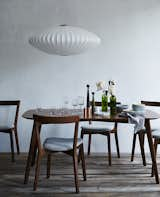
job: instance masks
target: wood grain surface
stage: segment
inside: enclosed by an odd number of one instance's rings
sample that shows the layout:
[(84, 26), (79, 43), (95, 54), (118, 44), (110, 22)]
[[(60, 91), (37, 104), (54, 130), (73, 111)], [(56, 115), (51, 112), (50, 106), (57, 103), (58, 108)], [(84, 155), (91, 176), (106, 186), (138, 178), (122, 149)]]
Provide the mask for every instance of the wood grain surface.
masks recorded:
[[(137, 196), (146, 197), (159, 196), (160, 192), (160, 185), (155, 183), (155, 178), (150, 177), (151, 169), (151, 164), (150, 157), (147, 157), (147, 166), (145, 167), (142, 165), (141, 156), (136, 154), (134, 163), (130, 163), (130, 155), (123, 155), (119, 160), (114, 154), (113, 159), (112, 166), (108, 166), (107, 159), (105, 155), (92, 155), (86, 158), (87, 170), (87, 180), (88, 181), (84, 182), (82, 176), (81, 164), (79, 164), (80, 194), (75, 194), (73, 171), (72, 160), (71, 158), (63, 154), (58, 154), (53, 156), (52, 160), (51, 175), (50, 179), (46, 179), (46, 161), (45, 157), (42, 161), (38, 191), (33, 192), (34, 169), (32, 169), (28, 185), (23, 184), (24, 179), (25, 163), (26, 165), (27, 154), (21, 154), (20, 156), (16, 156), (16, 162), (14, 163), (10, 162), (10, 154), (1, 154), (0, 171), (0, 196), (9, 197), (18, 197), (22, 196), (23, 197), (36, 196), (43, 197), (58, 196), (62, 197), (65, 196), (69, 197), (76, 196), (81, 196), (104, 197), (102, 196), (111, 197), (109, 196), (118, 197), (122, 196), (127, 197)], [(160, 169), (160, 159), (158, 156), (158, 166)]]

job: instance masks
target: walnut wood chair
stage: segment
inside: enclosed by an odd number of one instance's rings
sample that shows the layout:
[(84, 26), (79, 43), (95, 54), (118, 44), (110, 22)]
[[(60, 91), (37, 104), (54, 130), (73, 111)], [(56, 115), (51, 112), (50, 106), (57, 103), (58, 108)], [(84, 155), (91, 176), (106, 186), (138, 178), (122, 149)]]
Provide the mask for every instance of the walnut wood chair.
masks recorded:
[[(92, 135), (99, 134), (107, 136), (108, 146), (108, 159), (110, 167), (111, 165), (111, 149), (110, 134), (112, 134), (113, 133), (115, 137), (116, 146), (117, 154), (118, 158), (120, 158), (119, 143), (118, 139), (117, 128), (118, 124), (115, 122), (113, 127), (111, 127), (111, 128), (106, 125), (107, 126), (93, 126), (91, 123), (93, 122), (89, 122), (89, 125), (85, 126), (82, 126), (81, 129), (81, 137), (83, 140), (84, 135), (88, 135), (88, 156), (90, 155), (91, 139)], [(95, 106), (99, 106), (99, 107), (103, 104), (100, 102), (95, 102)], [(117, 104), (120, 104), (120, 102), (117, 102)], [(110, 106), (110, 103), (109, 104)]]
[[(144, 147), (144, 139), (146, 134), (146, 130), (143, 130), (143, 132), (139, 132), (139, 133), (133, 135), (132, 151), (131, 156), (131, 161), (135, 160), (134, 159), (134, 158), (135, 149), (137, 134), (139, 138), (140, 150), (141, 148), (141, 153), (143, 164), (145, 167), (146, 165), (146, 161)], [(157, 153), (157, 144), (159, 144), (160, 142), (160, 130), (156, 129), (152, 129), (152, 135), (154, 139), (154, 144), (155, 150)], [(143, 104), (147, 106), (160, 107), (160, 102), (145, 101), (141, 101), (141, 104)], [(152, 176), (153, 174), (153, 169), (152, 171)]]
[[(50, 176), (51, 162), (51, 154), (53, 153), (62, 152), (72, 156), (73, 160), (74, 171), (74, 175), (75, 183), (76, 193), (79, 193), (79, 189), (78, 170), (78, 164), (77, 149), (79, 149), (82, 163), (83, 179), (86, 180), (86, 171), (84, 155), (83, 142), (81, 138), (78, 138), (78, 135), (79, 117), (77, 116), (54, 117), (41, 116), (35, 115), (34, 118), (35, 130), (34, 130), (36, 138), (36, 142), (38, 149), (38, 154), (36, 164), (35, 173), (35, 177), (33, 189), (36, 190), (37, 188), (38, 179), (40, 171), (40, 162), (42, 158), (46, 153), (47, 157), (47, 178), (51, 177)], [(72, 138), (58, 138), (54, 137), (48, 138), (44, 141), (42, 148), (40, 136), (41, 126), (45, 124), (66, 124), (68, 123), (74, 123), (75, 126), (74, 131), (74, 137)]]
[(8, 133), (10, 136), (11, 151), (12, 157), (12, 162), (16, 161), (15, 160), (14, 153), (14, 148), (13, 133), (14, 133), (16, 143), (17, 153), (18, 154), (20, 154), (19, 142), (18, 137), (17, 126), (18, 120), (18, 116), (19, 112), (20, 102), (19, 100), (14, 100), (16, 101), (0, 101), (0, 106), (16, 106), (16, 110), (15, 114), (14, 123), (12, 126), (4, 125), (5, 126), (0, 126), (0, 132), (3, 133)]

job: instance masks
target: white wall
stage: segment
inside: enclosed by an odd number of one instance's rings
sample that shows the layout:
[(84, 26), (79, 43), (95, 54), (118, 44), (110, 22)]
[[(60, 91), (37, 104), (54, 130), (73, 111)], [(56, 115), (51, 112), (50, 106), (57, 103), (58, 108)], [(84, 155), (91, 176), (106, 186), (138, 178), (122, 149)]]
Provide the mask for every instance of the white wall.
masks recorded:
[[(0, 99), (19, 99), (22, 101), (20, 115), (26, 110), (38, 106), (62, 106), (64, 96), (69, 95), (71, 99), (79, 95), (85, 95), (86, 91), (85, 85), (88, 83), (93, 87), (97, 80), (108, 80), (111, 78), (117, 82), (117, 96), (120, 101), (124, 103), (131, 103), (136, 102), (142, 99), (155, 100), (160, 100), (160, 93), (159, 89), (160, 82), (159, 78), (160, 68), (160, 1), (156, 0), (72, 0), (0, 0), (0, 86), (1, 94)], [(100, 36), (102, 40), (102, 45), (98, 48), (82, 55), (65, 57), (50, 55), (41, 52), (31, 47), (28, 43), (28, 37), (32, 34), (60, 24), (67, 24), (75, 26), (79, 26), (94, 32)], [(32, 122), (19, 117), (19, 134), (21, 151), (28, 151)], [(130, 152), (132, 139), (132, 126), (120, 124), (119, 127), (119, 136), (121, 152)], [(102, 136), (94, 138), (92, 150), (106, 152), (106, 139)], [(9, 140), (8, 136), (1, 134), (0, 143), (0, 151), (9, 151)], [(63, 135), (63, 129), (58, 127), (57, 135)]]

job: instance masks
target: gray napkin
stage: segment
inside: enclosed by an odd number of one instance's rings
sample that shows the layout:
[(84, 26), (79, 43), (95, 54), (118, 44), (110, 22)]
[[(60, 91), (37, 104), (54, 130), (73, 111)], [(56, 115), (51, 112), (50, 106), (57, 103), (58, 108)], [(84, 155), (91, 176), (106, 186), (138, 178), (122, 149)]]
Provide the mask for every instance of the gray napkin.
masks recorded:
[(135, 125), (134, 128), (134, 133), (137, 133), (144, 130), (144, 125), (145, 121), (144, 114), (138, 114), (134, 113), (134, 115), (129, 113), (127, 113), (128, 118), (129, 122), (130, 123)]

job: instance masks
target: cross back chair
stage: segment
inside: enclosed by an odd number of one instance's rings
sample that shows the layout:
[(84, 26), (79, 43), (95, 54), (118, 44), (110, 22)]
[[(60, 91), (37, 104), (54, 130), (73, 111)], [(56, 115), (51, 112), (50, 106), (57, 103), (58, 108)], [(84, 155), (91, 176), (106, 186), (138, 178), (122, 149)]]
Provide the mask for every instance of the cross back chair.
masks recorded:
[(0, 132), (3, 133), (8, 133), (10, 136), (11, 151), (12, 157), (12, 162), (16, 161), (15, 160), (14, 153), (14, 148), (13, 133), (14, 133), (16, 143), (17, 153), (18, 154), (20, 154), (19, 142), (18, 137), (17, 127), (18, 119), (19, 112), (20, 102), (19, 100), (15, 100), (13, 101), (0, 101), (0, 106), (16, 106), (16, 109), (15, 113), (14, 122), (12, 126), (4, 125), (5, 126), (0, 126)]
[[(78, 164), (77, 149), (79, 149), (81, 159), (82, 163), (82, 169), (84, 181), (86, 180), (86, 168), (85, 164), (84, 153), (83, 142), (81, 138), (78, 138), (78, 136), (79, 116), (70, 116), (60, 117), (42, 116), (34, 115), (34, 122), (35, 128), (34, 130), (36, 138), (36, 143), (38, 150), (38, 154), (36, 162), (35, 175), (35, 177), (33, 189), (36, 190), (40, 171), (40, 162), (43, 156), (47, 154), (47, 178), (51, 177), (50, 176), (51, 162), (51, 154), (53, 153), (62, 152), (72, 156), (73, 160), (74, 172), (74, 177), (75, 183), (76, 193), (79, 193), (79, 189), (78, 170)], [(74, 134), (73, 138), (57, 138), (53, 137), (45, 139), (45, 140), (42, 147), (40, 136), (40, 133), (42, 125), (51, 124), (69, 124), (67, 123), (72, 123), (75, 125), (74, 130)]]
[[(105, 126), (92, 126), (92, 122), (90, 120), (89, 125), (85, 126), (82, 126), (81, 129), (81, 139), (82, 137), (82, 140), (84, 135), (88, 135), (88, 156), (90, 155), (91, 143), (91, 139), (92, 135), (99, 134), (107, 136), (108, 148), (108, 158), (109, 164), (111, 167), (111, 149), (110, 134), (114, 134), (115, 138), (117, 154), (118, 158), (120, 158), (119, 144), (117, 130), (118, 124), (119, 123), (115, 122), (113, 127), (111, 128), (110, 129), (107, 125)], [(102, 102), (95, 101), (95, 106), (100, 107), (102, 106)], [(120, 104), (120, 102), (115, 103), (118, 104)], [(107, 104), (110, 105), (110, 104), (111, 103)], [(92, 103), (91, 101), (90, 103)]]
[[(144, 140), (146, 132), (146, 130), (144, 130), (144, 131), (133, 135), (132, 153), (131, 154), (131, 161), (135, 160), (134, 159), (134, 158), (135, 149), (137, 134), (139, 138), (140, 150), (141, 148), (141, 153), (143, 164), (145, 167), (146, 165), (146, 161), (144, 149)], [(157, 129), (152, 129), (152, 135), (154, 139), (154, 144), (155, 152), (157, 152), (157, 145), (160, 144), (160, 128), (159, 130)], [(141, 104), (143, 104), (147, 106), (154, 107), (160, 107), (160, 102), (145, 101), (141, 101)], [(153, 175), (153, 168), (152, 170), (152, 177)]]

